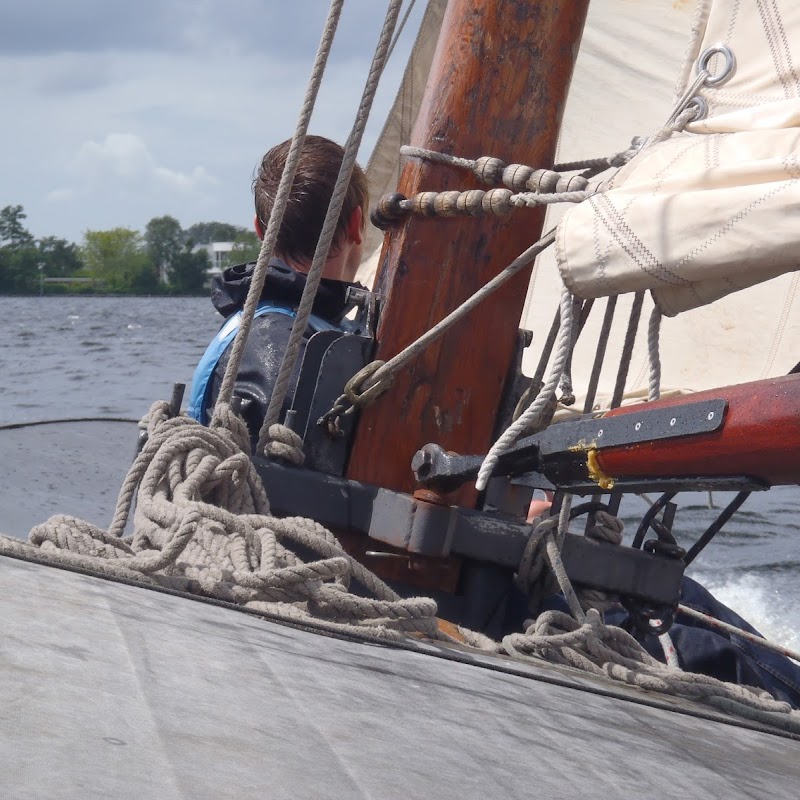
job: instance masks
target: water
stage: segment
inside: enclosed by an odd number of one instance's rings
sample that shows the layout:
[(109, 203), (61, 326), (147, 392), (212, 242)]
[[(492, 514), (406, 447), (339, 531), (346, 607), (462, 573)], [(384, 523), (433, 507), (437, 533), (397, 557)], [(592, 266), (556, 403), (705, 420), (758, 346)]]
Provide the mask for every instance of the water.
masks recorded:
[[(194, 367), (221, 321), (206, 298), (0, 298), (4, 346), (0, 350), (0, 424), (68, 417), (106, 416), (140, 418), (154, 400), (169, 399), (173, 382), (190, 383)], [(793, 649), (800, 650), (800, 488), (781, 487), (766, 493), (755, 493), (695, 562), (688, 572), (767, 635)], [(706, 493), (678, 496), (681, 505), (676, 521), (679, 542), (685, 546), (691, 544), (714, 518), (720, 509), (708, 509)], [(626, 498), (621, 512), (630, 533), (646, 508), (641, 498)], [(715, 494), (715, 503), (721, 507), (732, 495)]]

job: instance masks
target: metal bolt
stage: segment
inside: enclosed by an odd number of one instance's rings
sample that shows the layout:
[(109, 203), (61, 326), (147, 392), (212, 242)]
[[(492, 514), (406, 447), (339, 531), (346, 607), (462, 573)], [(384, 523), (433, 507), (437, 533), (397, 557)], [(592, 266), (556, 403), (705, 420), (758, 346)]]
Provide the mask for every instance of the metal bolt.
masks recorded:
[(715, 415), (713, 411), (708, 413), (707, 418), (709, 421), (713, 419)]
[(641, 422), (637, 422), (635, 425), (635, 430), (638, 431), (641, 429), (642, 425), (642, 423)]
[(604, 432), (603, 429), (599, 429), (598, 433), (597, 434), (598, 438), (602, 437)]
[(676, 423), (676, 418), (672, 417), (670, 421), (670, 426), (674, 426)]

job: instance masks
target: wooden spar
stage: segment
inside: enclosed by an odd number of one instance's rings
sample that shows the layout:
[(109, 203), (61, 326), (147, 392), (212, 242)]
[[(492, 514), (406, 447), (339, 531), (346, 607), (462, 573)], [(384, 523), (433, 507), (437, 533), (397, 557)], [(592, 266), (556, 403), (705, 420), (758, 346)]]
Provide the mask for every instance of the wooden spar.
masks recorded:
[[(589, 0), (451, 0), (446, 11), (422, 106), (410, 143), (416, 146), (472, 158), (491, 154), (507, 162), (548, 168), (553, 162), (560, 126)], [(525, 269), (397, 376), (391, 389), (361, 414), (348, 468), (348, 477), (407, 492), (414, 487), (410, 463), (414, 452), (429, 441), (460, 452), (485, 452), (491, 443), (505, 378), (512, 360), (530, 272)], [(503, 218), (412, 220), (390, 234), (384, 246), (376, 284), (383, 297), (376, 358), (388, 360), (453, 310), (537, 239), (543, 226), (543, 209), (524, 209)], [(478, 188), (478, 182), (469, 172), (413, 159), (402, 170), (398, 191), (409, 197), (419, 191)], [(473, 493), (459, 497), (462, 503), (475, 501)]]
[[(728, 405), (723, 426), (713, 433), (650, 442), (598, 451), (597, 460), (604, 474), (610, 477), (692, 477), (740, 475), (759, 478), (773, 485), (800, 483), (800, 374), (710, 390), (648, 403), (647, 410), (670, 408), (711, 399), (726, 399)], [(612, 410), (606, 417), (636, 414), (637, 406)]]

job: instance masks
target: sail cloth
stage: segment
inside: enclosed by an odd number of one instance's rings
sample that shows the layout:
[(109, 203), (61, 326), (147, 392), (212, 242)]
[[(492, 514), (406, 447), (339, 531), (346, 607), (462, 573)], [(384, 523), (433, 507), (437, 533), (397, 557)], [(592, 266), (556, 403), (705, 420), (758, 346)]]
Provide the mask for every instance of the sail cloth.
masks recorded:
[(795, 0), (760, 0), (747, 4), (706, 0), (702, 5), (678, 87), (681, 94), (689, 88), (704, 51), (718, 43), (728, 46), (737, 64), (718, 53), (709, 60), (709, 71), (721, 77), (719, 85), (706, 85), (696, 94), (708, 104), (708, 115), (685, 128), (687, 132), (643, 151), (614, 179), (614, 188), (568, 211), (559, 225), (555, 253), (564, 283), (580, 298), (596, 297), (649, 289), (662, 312), (670, 316), (714, 301), (730, 293), (798, 268), (798, 213), (800, 205), (800, 4)]
[[(743, 79), (760, 95), (766, 79), (755, 77), (754, 64), (762, 62), (764, 55), (748, 56), (750, 50), (765, 51), (772, 60), (769, 43), (777, 38), (761, 19), (774, 20), (774, 10), (792, 7), (791, 0), (743, 3), (728, 0), (694, 3), (689, 0), (592, 0), (572, 83), (560, 137), (558, 161), (612, 154), (627, 147), (634, 136), (647, 135), (664, 123), (672, 108), (677, 85), (686, 85), (694, 75), (694, 54), (704, 45), (706, 33), (725, 42), (729, 27), (738, 37), (730, 43), (738, 59), (736, 76), (714, 93), (708, 122), (723, 120), (722, 111), (744, 114), (764, 126), (771, 115), (762, 115), (765, 110), (743, 111), (736, 105), (721, 107), (720, 91)], [(661, 339), (662, 385), (663, 389), (698, 390), (783, 374), (800, 360), (800, 273), (792, 272), (729, 295), (708, 306), (699, 307), (664, 320)], [(543, 343), (559, 302), (561, 279), (552, 247), (537, 259), (521, 324), (534, 332), (534, 345), (527, 350), (523, 368), (531, 375), (538, 359), (537, 345)], [(388, 182), (392, 191), (400, 158), (396, 142), (407, 143), (422, 94), (418, 80), (411, 93), (402, 87), (367, 171), (377, 199)], [(612, 393), (631, 302), (630, 294), (620, 297), (598, 390), (598, 407), (604, 406)], [(573, 356), (573, 380), (579, 399), (574, 408), (581, 410), (580, 389), (587, 385), (600, 330), (604, 301), (591, 314)], [(627, 385), (629, 399), (646, 396), (647, 376), (646, 326), (653, 301), (647, 293)], [(433, 53), (429, 38), (428, 50), (415, 47), (411, 59), (416, 74), (427, 74)], [(437, 37), (446, 0), (430, 0), (426, 19), (432, 8), (440, 12), (421, 34)], [(784, 196), (779, 212), (781, 221), (764, 222), (765, 228), (788, 229), (791, 219)], [(575, 207), (558, 206), (549, 208), (546, 226), (551, 227)], [(797, 12), (783, 13), (784, 30), (789, 37), (788, 19), (793, 21), (794, 47), (800, 47)], [(676, 236), (683, 245), (695, 223), (693, 216)], [(691, 125), (691, 137), (704, 142), (712, 137), (696, 135), (706, 130)], [(369, 282), (376, 260), (360, 274)], [(745, 48), (737, 44), (740, 35), (751, 32)], [(793, 65), (800, 67), (800, 54), (789, 52)], [(489, 153), (458, 153), (472, 159)], [(719, 130), (719, 141), (731, 136)], [(791, 129), (774, 128), (786, 135)], [(399, 119), (405, 119), (401, 136)]]

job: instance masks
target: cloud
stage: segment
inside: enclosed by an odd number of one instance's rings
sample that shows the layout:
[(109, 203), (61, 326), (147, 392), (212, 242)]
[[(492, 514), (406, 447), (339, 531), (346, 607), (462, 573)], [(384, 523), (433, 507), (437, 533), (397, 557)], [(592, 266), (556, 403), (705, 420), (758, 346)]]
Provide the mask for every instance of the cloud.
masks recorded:
[[(36, 236), (56, 235), (78, 242), (86, 229), (99, 230), (120, 226), (142, 229), (151, 217), (172, 214), (186, 227), (197, 221), (218, 220), (247, 226), (252, 215), (251, 179), (256, 165), (266, 149), (292, 135), (329, 3), (318, 0), (143, 0), (135, 5), (99, 0), (27, 0), (4, 9), (0, 40), (0, 105), (4, 113), (4, 147), (0, 152), (0, 206), (22, 203), (28, 216), (29, 228)], [(344, 142), (351, 126), (386, 5), (373, 0), (347, 0), (311, 125), (311, 131)], [(415, 34), (413, 19), (391, 60), (364, 138), (360, 159), (363, 165), (377, 136)], [(417, 3), (414, 16), (420, 16), (425, 4)]]
[(64, 202), (72, 199), (76, 197), (77, 193), (74, 189), (64, 188), (58, 188), (60, 189), (55, 189), (47, 193), (46, 200), (53, 203)]
[(214, 184), (218, 182), (207, 171), (203, 166), (197, 166), (191, 170), (188, 174), (172, 170), (165, 167), (156, 167), (154, 170), (155, 177), (164, 185), (183, 191), (191, 191), (203, 185)]
[(154, 171), (155, 165), (153, 158), (144, 142), (135, 134), (110, 133), (101, 141), (92, 140), (84, 142), (70, 165), (71, 171), (82, 176), (103, 178), (110, 176), (125, 178), (142, 178)]
[(183, 191), (191, 191), (203, 185), (216, 182), (203, 166), (196, 166), (188, 172), (183, 172), (158, 164), (144, 141), (138, 135), (127, 133), (110, 133), (100, 141), (90, 140), (83, 143), (69, 166), (73, 173), (90, 181), (107, 181), (115, 178), (135, 182), (155, 182), (167, 188)]
[[(140, 0), (136, 3), (121, 3), (110, 0), (27, 0), (23, 2), (4, 4), (3, 23), (0, 27), (0, 52), (21, 54), (116, 51), (163, 52), (190, 51), (223, 52), (235, 55), (256, 50), (262, 53), (271, 52), (285, 59), (305, 61), (316, 47), (328, 9), (328, 3), (317, 0), (209, 0)], [(345, 7), (337, 37), (344, 51), (363, 51), (363, 19), (381, 14), (383, 5), (373, 0), (350, 0)]]

